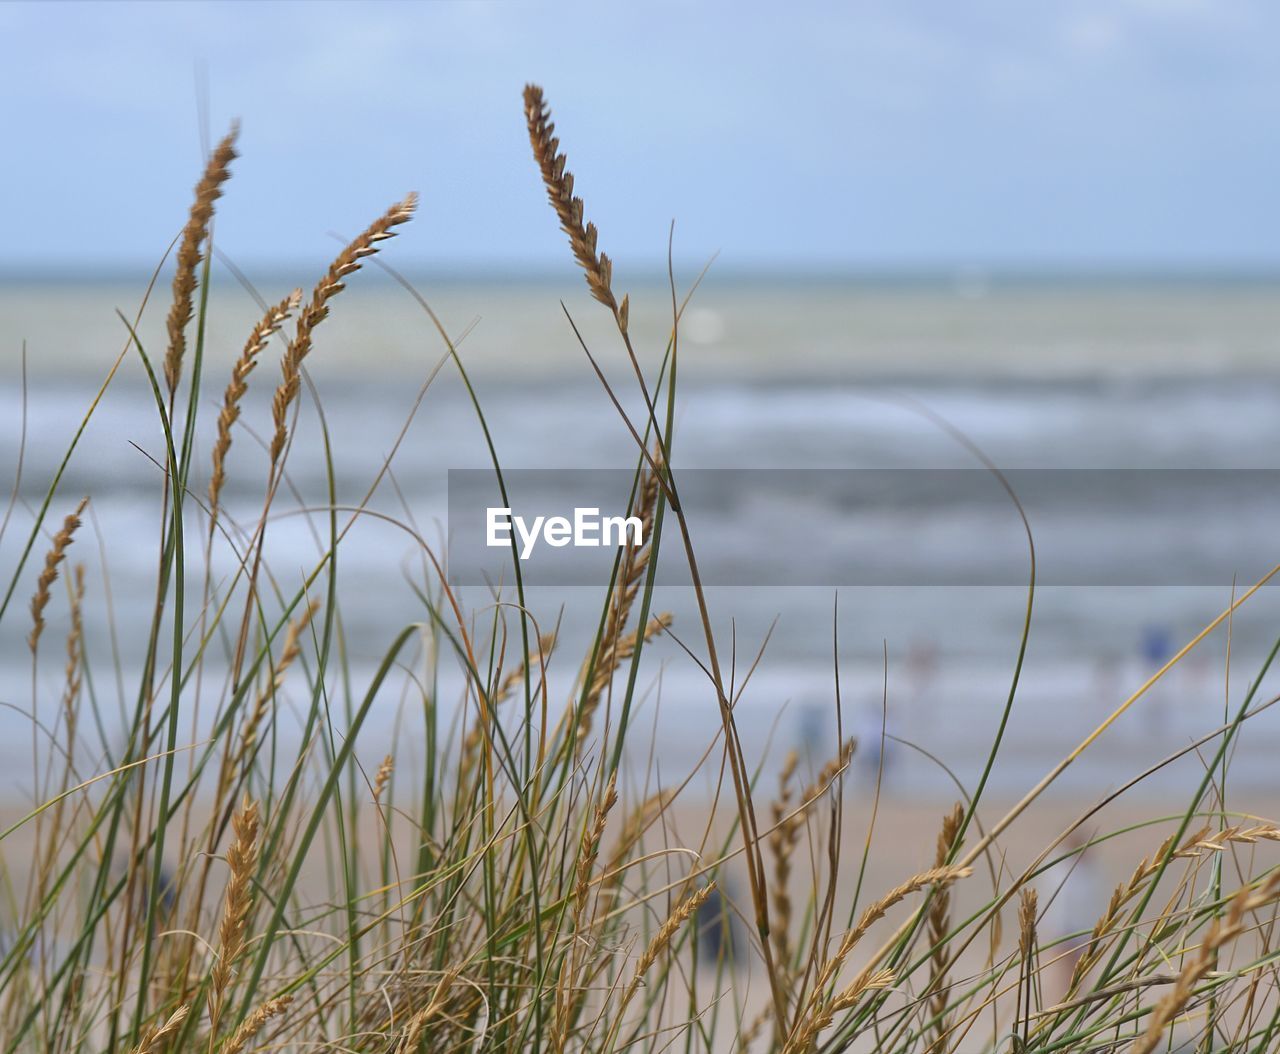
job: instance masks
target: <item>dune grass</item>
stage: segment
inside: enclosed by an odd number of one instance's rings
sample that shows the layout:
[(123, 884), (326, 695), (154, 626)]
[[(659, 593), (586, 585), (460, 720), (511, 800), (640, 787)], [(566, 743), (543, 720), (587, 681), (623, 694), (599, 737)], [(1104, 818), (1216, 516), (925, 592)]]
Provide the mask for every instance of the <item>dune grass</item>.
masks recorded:
[[(1197, 742), (1205, 772), (1172, 819), (1080, 838), (1111, 795), (1043, 839), (1043, 852), (1020, 874), (1003, 867), (1000, 838), (1111, 723), (1254, 592), (1241, 597), (1006, 812), (984, 819), (980, 810), (1016, 698), (1035, 592), (1033, 546), (1019, 661), (980, 781), (930, 830), (907, 831), (931, 865), (879, 892), (836, 880), (836, 862), (871, 839), (847, 824), (845, 776), (857, 744), (833, 742), (829, 764), (805, 780), (793, 755), (775, 777), (744, 753), (736, 729), (735, 694), (681, 508), (674, 425), (683, 302), (671, 280), (671, 332), (654, 373), (631, 342), (629, 307), (575, 191), (541, 90), (529, 86), (523, 98), (535, 163), (593, 297), (613, 317), (617, 348), (583, 353), (612, 397), (599, 355), (622, 355), (644, 411), (618, 422), (636, 441), (632, 510), (649, 528), (600, 585), (598, 628), (585, 656), (558, 656), (556, 634), (526, 608), (518, 558), (505, 591), (473, 611), (449, 588), (438, 553), (407, 520), (400, 525), (423, 559), (416, 606), (367, 675), (347, 660), (338, 593), (343, 537), (367, 510), (337, 503), (330, 424), (317, 413), (329, 493), (307, 496), (306, 510), (324, 550), (300, 586), (274, 573), (264, 540), (293, 494), (287, 470), (311, 354), (324, 355), (324, 321), (347, 281), (413, 218), (416, 197), (403, 198), (341, 252), (308, 295), (296, 291), (263, 308), (224, 386), (204, 363), (213, 213), (235, 158), (235, 130), (213, 151), (177, 250), (165, 349), (146, 348), (129, 318), (121, 357), (140, 361), (150, 381), (162, 445), (153, 611), (147, 626), (116, 627), (146, 647), (122, 730), (94, 687), (123, 672), (91, 668), (83, 637), (87, 582), (75, 553), (85, 505), (54, 476), (25, 536), (7, 515), (0, 539), (16, 568), (0, 602), (3, 631), (26, 641), (32, 668), (36, 806), (0, 834), (0, 1037), (7, 1052), (328, 1050), (348, 1052), (615, 1051), (892, 1052), (1164, 1050), (1271, 1052), (1280, 1040), (1273, 934), (1280, 891), (1271, 822), (1228, 815), (1220, 795), (1228, 758), (1247, 721), (1272, 703), (1258, 694), (1280, 640), (1227, 721)], [(719, 712), (720, 732), (700, 767), (717, 774), (714, 802), (694, 801), (702, 835), (677, 846), (669, 821), (691, 795), (684, 782), (656, 788), (633, 765), (634, 707), (648, 675), (645, 645), (672, 625), (652, 604), (658, 553), (688, 565), (699, 621), (679, 638), (706, 676), (702, 704)], [(1150, 847), (1098, 912), (1091, 933), (1042, 937), (1044, 876), (1113, 837)], [(394, 752), (369, 765), (360, 732), (374, 707), (407, 702), (421, 722), (418, 768)], [(234, 522), (221, 501), (231, 446), (261, 437), (262, 505), (256, 522)], [(241, 402), (276, 340), (283, 345), (270, 418), (260, 433), (242, 431)], [(464, 673), (458, 720), (443, 719), (437, 673), (446, 664)], [(207, 385), (222, 393), (211, 457), (196, 448)], [(444, 328), (430, 315), (446, 356), (461, 376), (487, 438), (482, 402)], [(554, 697), (546, 674), (552, 660), (580, 666), (571, 698)], [(302, 716), (296, 749), (277, 730), (286, 702)], [(65, 604), (70, 634), (55, 647), (44, 616)], [(370, 467), (370, 497), (388, 478), (389, 463)], [(231, 554), (233, 574), (214, 575), (214, 552)], [(77, 451), (85, 425), (67, 443), (62, 470)], [(489, 441), (498, 488), (502, 463)], [(64, 669), (56, 696), (44, 689)]]

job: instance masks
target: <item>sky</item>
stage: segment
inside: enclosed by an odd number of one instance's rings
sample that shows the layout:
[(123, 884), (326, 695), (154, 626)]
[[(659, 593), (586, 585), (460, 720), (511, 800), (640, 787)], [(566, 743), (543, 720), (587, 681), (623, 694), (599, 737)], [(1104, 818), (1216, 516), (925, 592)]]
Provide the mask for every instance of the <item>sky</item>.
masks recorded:
[(351, 236), (411, 188), (422, 193), (422, 214), (395, 249), (400, 264), (438, 271), (566, 267), (567, 253), (539, 184), (524, 129), (520, 90), (528, 79), (543, 84), (586, 205), (619, 269), (660, 266), (673, 219), (677, 259), (696, 262), (715, 252), (728, 270), (1115, 268), (1280, 268), (1280, 62), (1280, 6), (1269, 0), (902, 0), (832, 3), (540, 3), (522, 0), (416, 3), (224, 3), (0, 3), (0, 133), (6, 146), (0, 198), (0, 272), (151, 266), (181, 226), (202, 161), (202, 111), (214, 138), (239, 117), (241, 155), (219, 210), (218, 245), (244, 267), (284, 266), (331, 256), (334, 232)]

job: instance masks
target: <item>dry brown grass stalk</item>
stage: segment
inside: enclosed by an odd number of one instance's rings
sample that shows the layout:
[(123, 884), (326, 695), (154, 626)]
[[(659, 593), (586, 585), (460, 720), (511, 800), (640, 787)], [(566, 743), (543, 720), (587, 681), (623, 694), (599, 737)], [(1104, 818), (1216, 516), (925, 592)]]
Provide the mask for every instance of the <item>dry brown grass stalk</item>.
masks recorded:
[[(517, 687), (524, 683), (527, 672), (526, 665), (522, 662), (507, 675), (499, 685), (492, 702), (496, 705), (512, 697)], [(557, 634), (553, 631), (542, 634), (537, 641), (537, 653), (530, 658), (540, 665), (544, 663), (554, 649)]]
[(798, 763), (798, 753), (792, 749), (785, 758), (779, 779), (779, 795), (772, 807), (774, 827), (769, 840), (769, 848), (773, 863), (773, 878), (770, 889), (774, 904), (774, 914), (770, 936), (774, 944), (775, 965), (785, 974), (789, 973), (792, 954), (790, 935), (793, 907), (790, 892), (793, 856), (798, 846), (802, 824), (793, 820), (792, 813), (793, 797), (791, 785)]
[(372, 790), (374, 803), (380, 803), (394, 770), (394, 756), (388, 753), (380, 764), (373, 781)]
[(233, 839), (227, 853), (230, 876), (225, 894), (223, 913), (219, 929), (217, 957), (211, 972), (208, 1005), (211, 1041), (216, 1032), (227, 993), (234, 975), (235, 966), (245, 948), (252, 903), (252, 880), (258, 857), (259, 813), (257, 803), (246, 798), (233, 818)]
[(864, 994), (870, 991), (881, 990), (891, 986), (895, 978), (892, 970), (864, 970), (851, 982), (829, 1000), (819, 1003), (811, 1015), (803, 1020), (799, 1027), (783, 1046), (783, 1054), (806, 1054), (815, 1048), (819, 1034), (830, 1025), (836, 1014), (852, 1008)]
[(243, 1021), (222, 1049), (221, 1054), (241, 1054), (250, 1043), (271, 1019), (284, 1013), (292, 1001), (292, 996), (285, 995), (268, 1001), (257, 1008)]
[(61, 528), (54, 537), (52, 545), (46, 556), (45, 563), (37, 582), (37, 587), (30, 606), (34, 626), (27, 640), (30, 648), (34, 654), (45, 625), (44, 612), (50, 600), (52, 586), (57, 579), (59, 566), (65, 558), (67, 549), (73, 542), (75, 533), (81, 524), (81, 516), (88, 502), (87, 496), (81, 500), (74, 511), (65, 518)]
[[(645, 470), (635, 507), (641, 523), (641, 545), (627, 547), (623, 554), (604, 624), (604, 629), (595, 657), (594, 670), (584, 669), (584, 677), (590, 674), (591, 684), (583, 710), (588, 723), (601, 694), (624, 657), (618, 654), (619, 643), (622, 639), (644, 575), (648, 567), (651, 553), (652, 531), (660, 487), (653, 468)], [(660, 468), (662, 456), (657, 452), (655, 462)], [(580, 727), (579, 740), (585, 735)]]
[(597, 229), (593, 223), (584, 222), (584, 205), (582, 199), (573, 195), (574, 177), (566, 168), (567, 157), (559, 151), (559, 140), (554, 136), (555, 126), (551, 120), (549, 107), (539, 86), (528, 83), (524, 90), (524, 108), (531, 145), (551, 203), (569, 240), (574, 255), (583, 270), (592, 296), (613, 311), (625, 332), (629, 305), (625, 297), (621, 310), (611, 289), (612, 265), (608, 255), (597, 250)]
[(1030, 962), (1036, 947), (1036, 928), (1038, 904), (1038, 894), (1035, 887), (1023, 887), (1019, 892), (1019, 950), (1024, 962)]
[(642, 983), (644, 977), (657, 961), (676, 934), (698, 910), (716, 888), (716, 883), (712, 881), (696, 889), (684, 897), (664, 922), (647, 946), (637, 963), (631, 980), (620, 1001), (617, 1012), (619, 1023), (625, 1009)]
[(575, 907), (575, 931), (579, 928), (585, 915), (591, 876), (595, 866), (608, 818), (618, 799), (615, 772), (611, 777), (596, 808), (591, 825), (585, 830), (576, 869), (574, 893)]
[(578, 853), (573, 890), (573, 914), (569, 933), (570, 945), (562, 961), (556, 995), (556, 1017), (551, 1033), (551, 1049), (558, 1054), (565, 1049), (574, 1012), (582, 1003), (585, 992), (577, 983), (585, 934), (591, 929), (587, 912), (593, 875), (608, 819), (618, 800), (615, 772), (610, 779), (595, 809), (591, 822), (584, 830)]
[[(638, 641), (636, 633), (625, 633), (627, 624), (650, 560), (653, 524), (656, 514), (659, 482), (653, 467), (644, 472), (634, 509), (640, 518), (642, 544), (628, 547), (624, 552), (599, 641), (593, 656), (588, 656), (581, 675), (589, 682), (577, 714), (576, 747), (580, 751), (590, 734), (602, 697), (620, 666), (634, 654)], [(644, 640), (648, 640), (670, 626), (671, 614), (662, 614), (651, 620), (645, 628)], [(655, 465), (660, 469), (662, 463), (660, 453), (655, 453)]]
[(408, 1054), (417, 1050), (426, 1024), (442, 1012), (448, 995), (461, 973), (461, 966), (455, 966), (446, 970), (434, 989), (427, 1005), (415, 1013), (410, 1019), (396, 1048), (397, 1054)]
[[(71, 624), (66, 643), (67, 658), (61, 712), (64, 725), (66, 761), (61, 780), (64, 791), (69, 786), (73, 775), (83, 676), (83, 620), (82, 613), (85, 590), (85, 569), (83, 564), (76, 564), (68, 590)], [(59, 796), (51, 811), (50, 827), (53, 834), (45, 849), (38, 871), (37, 890), (44, 892), (58, 854), (59, 838), (64, 832), (63, 824), (67, 800)], [(37, 843), (43, 830), (43, 824), (37, 823)]]
[(137, 1045), (131, 1049), (130, 1054), (159, 1054), (164, 1048), (168, 1039), (177, 1033), (188, 1015), (189, 1009), (186, 1005), (178, 1007), (162, 1024), (150, 1028), (142, 1037)]
[(235, 758), (235, 765), (245, 763), (252, 757), (260, 731), (273, 702), (282, 686), (289, 669), (297, 659), (301, 651), (302, 634), (319, 609), (321, 602), (319, 598), (313, 598), (306, 607), (287, 627), (281, 653), (268, 684), (258, 695), (253, 709), (249, 714), (242, 729), (240, 746)]
[(839, 1012), (851, 1008), (864, 993), (868, 991), (885, 989), (893, 984), (895, 976), (891, 970), (883, 969), (868, 973), (864, 972), (842, 990), (833, 1000), (830, 1006), (831, 1013)]
[[(930, 1014), (934, 1021), (934, 1037), (926, 1054), (945, 1054), (950, 1027), (946, 1014), (949, 993), (947, 977), (951, 958), (946, 941), (951, 925), (951, 896), (949, 887), (943, 886), (935, 891), (929, 903), (928, 918), (928, 938), (930, 946)], [(944, 819), (936, 842), (934, 867), (944, 867), (956, 848), (956, 839), (962, 825), (964, 814), (964, 805), (958, 801)]]
[(669, 789), (655, 793), (644, 800), (625, 817), (616, 843), (602, 871), (601, 887), (597, 910), (604, 912), (611, 910), (623, 880), (627, 865), (627, 859), (648, 828), (667, 812), (669, 806), (675, 800), (676, 792)]
[(831, 1004), (826, 993), (854, 949), (874, 924), (880, 920), (893, 906), (912, 894), (930, 886), (940, 889), (973, 873), (969, 867), (945, 866), (930, 869), (913, 876), (884, 895), (865, 909), (857, 924), (842, 937), (835, 953), (824, 962), (817, 973), (813, 990), (784, 1047), (784, 1054), (796, 1054), (807, 1050), (824, 1024), (814, 1024), (824, 1017)]
[(1160, 1045), (1165, 1032), (1194, 996), (1196, 988), (1214, 968), (1219, 952), (1246, 931), (1246, 917), (1249, 913), (1274, 902), (1280, 894), (1280, 871), (1271, 875), (1259, 886), (1242, 888), (1230, 901), (1225, 915), (1212, 921), (1196, 954), (1190, 958), (1180, 973), (1173, 989), (1153, 1010), (1146, 1030), (1131, 1047), (1130, 1054), (1150, 1054)]
[(73, 571), (70, 592), (70, 617), (71, 623), (66, 646), (67, 661), (65, 669), (65, 684), (63, 700), (63, 711), (69, 747), (74, 745), (79, 701), (83, 682), (83, 604), (85, 593), (85, 566), (77, 563)]
[[(594, 717), (606, 690), (620, 667), (634, 655), (640, 639), (639, 631), (634, 631), (607, 642), (607, 652), (598, 657), (590, 685), (580, 709), (576, 729), (577, 742), (580, 748), (589, 736), (594, 722)], [(670, 613), (662, 613), (650, 619), (644, 629), (643, 638), (647, 643), (670, 627), (673, 617)]]
[(660, 488), (657, 472), (662, 468), (662, 451), (655, 449), (653, 453), (654, 465), (644, 471), (635, 508), (641, 522), (641, 546), (628, 546), (624, 552), (606, 624), (606, 643), (611, 637), (615, 639), (626, 625), (638, 594), (641, 583), (650, 562), (652, 534)]
[(297, 289), (278, 304), (270, 308), (252, 331), (232, 371), (231, 379), (224, 393), (223, 405), (217, 421), (217, 436), (213, 447), (212, 470), (209, 487), (209, 508), (211, 522), (216, 515), (221, 492), (225, 481), (225, 463), (232, 444), (232, 429), (240, 414), (240, 405), (248, 386), (248, 378), (256, 365), (258, 357), (267, 346), (271, 338), (300, 304), (302, 296), (302, 289)]
[(1102, 916), (1098, 919), (1087, 944), (1076, 961), (1067, 992), (1073, 992), (1102, 955), (1104, 947), (1103, 940), (1112, 933), (1119, 924), (1123, 907), (1135, 898), (1158, 868), (1161, 861), (1173, 846), (1174, 836), (1169, 836), (1152, 857), (1144, 857), (1138, 864), (1128, 880), (1117, 885)]
[(1174, 849), (1174, 835), (1169, 836), (1151, 857), (1143, 857), (1128, 880), (1117, 885), (1102, 916), (1098, 919), (1087, 943), (1076, 961), (1067, 991), (1071, 993), (1077, 990), (1089, 972), (1099, 961), (1105, 950), (1107, 937), (1116, 932), (1121, 922), (1123, 909), (1137, 897), (1160, 870), (1164, 859), (1172, 853), (1172, 859), (1194, 860), (1208, 853), (1223, 852), (1230, 844), (1256, 844), (1259, 840), (1280, 841), (1280, 827), (1267, 823), (1250, 825), (1235, 825), (1215, 830), (1207, 825), (1184, 839), (1181, 845)]
[(857, 743), (855, 738), (849, 737), (841, 745), (839, 752), (825, 763), (815, 778), (805, 789), (801, 798), (800, 813), (792, 817), (790, 822), (794, 824), (802, 824), (806, 813), (827, 791), (833, 783), (848, 766), (856, 749)]
[[(477, 759), (485, 742), (486, 730), (481, 721), (476, 721), (469, 729), (463, 741), (459, 771), (464, 778), (474, 771)], [(502, 679), (493, 695), (488, 708), (490, 713), (501, 703), (512, 697), (517, 687), (525, 682), (527, 674), (526, 666), (522, 661)], [(537, 653), (529, 657), (542, 666), (555, 647), (556, 635), (553, 631), (539, 636)]]
[(314, 289), (311, 299), (299, 314), (294, 335), (282, 361), (282, 380), (274, 396), (272, 409), (274, 429), (270, 450), (272, 466), (277, 465), (283, 452), (287, 436), (287, 414), (300, 389), (302, 364), (312, 347), (314, 330), (329, 314), (329, 303), (344, 287), (344, 279), (360, 269), (363, 260), (379, 251), (382, 242), (395, 236), (393, 228), (409, 221), (417, 208), (418, 196), (411, 192), (404, 200), (394, 205), (341, 251)]
[(233, 123), (231, 129), (210, 155), (203, 174), (196, 186), (188, 219), (180, 238), (172, 289), (173, 299), (167, 319), (168, 344), (163, 367), (167, 388), (171, 397), (177, 389), (186, 348), (186, 328), (193, 316), (195, 291), (197, 284), (196, 271), (202, 259), (202, 247), (207, 238), (216, 200), (221, 196), (221, 187), (230, 176), (230, 164), (238, 156), (234, 146), (238, 131), (238, 124)]
[(1020, 959), (1017, 1003), (1014, 1018), (1015, 1050), (1025, 1050), (1029, 1045), (1030, 1022), (1033, 1012), (1033, 1002), (1036, 996), (1038, 971), (1036, 962), (1037, 936), (1038, 892), (1034, 886), (1023, 886), (1019, 891), (1018, 919), (1019, 923), (1018, 946)]

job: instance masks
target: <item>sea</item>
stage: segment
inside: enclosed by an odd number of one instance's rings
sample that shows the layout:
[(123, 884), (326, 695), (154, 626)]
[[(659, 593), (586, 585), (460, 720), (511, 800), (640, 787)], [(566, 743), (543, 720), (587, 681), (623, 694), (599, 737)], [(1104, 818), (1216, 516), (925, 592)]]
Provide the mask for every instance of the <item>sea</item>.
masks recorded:
[[(649, 279), (629, 289), (633, 356), (576, 276), (412, 276), (412, 293), (378, 273), (354, 275), (316, 335), (279, 507), (266, 532), (267, 563), (274, 586), (297, 589), (325, 547), (331, 474), (343, 539), (337, 568), (343, 648), (353, 676), (331, 686), (336, 728), (400, 627), (431, 620), (423, 601), (450, 562), (449, 471), (510, 472), (634, 471), (649, 397), (666, 392), (672, 319), (678, 313), (672, 465), (718, 481), (732, 495), (689, 524), (720, 664), (748, 758), (766, 768), (791, 747), (819, 765), (846, 735), (857, 736), (856, 777), (901, 797), (950, 797), (977, 781), (1003, 726), (991, 787), (1012, 796), (1034, 784), (1280, 560), (1280, 280), (1255, 276), (1093, 274), (1017, 276), (719, 275), (713, 270), (694, 290)], [(162, 360), (167, 291), (137, 274), (0, 282), (0, 492), (13, 503), (0, 544), (0, 580), (7, 589), (39, 508), (78, 428), (85, 424), (0, 626), (0, 763), (12, 794), (30, 797), (60, 702), (67, 598), (55, 590), (38, 669), (32, 670), (27, 606), (51, 531), (84, 494), (91, 504), (69, 560), (86, 564), (85, 634), (99, 718), (77, 762), (86, 775), (108, 764), (133, 701), (155, 590), (164, 436), (143, 359)], [(1266, 712), (1280, 676), (1261, 673), (1280, 632), (1280, 589), (1263, 585), (1117, 718), (1055, 783), (1054, 794), (1099, 796), (1153, 767), (1138, 789), (1164, 796), (1206, 773), (1219, 743), (1212, 734), (1246, 705), (1261, 710), (1231, 744), (1231, 787), (1274, 788), (1280, 712)], [(632, 713), (634, 762), (657, 781), (676, 782), (715, 751), (721, 716), (707, 673), (708, 645), (674, 519), (666, 521), (654, 609), (673, 612), (672, 630), (645, 649)], [(259, 312), (254, 295), (276, 301), (299, 279), (269, 273), (244, 284), (222, 279), (211, 288), (193, 475), (202, 498), (213, 425), (230, 368)], [(216, 538), (209, 567), (215, 584), (234, 574), (236, 543), (261, 512), (278, 345), (253, 372), (224, 493), (230, 534)], [(603, 602), (600, 585), (550, 578), (529, 587), (524, 603), (539, 627), (561, 633), (546, 675), (552, 715), (566, 704)], [(423, 705), (435, 706), (448, 724), (465, 704), (456, 656), (442, 649), (439, 678), (420, 691), (411, 677), (376, 703), (359, 741), (375, 765), (390, 743), (419, 749)], [(512, 581), (458, 584), (467, 627), (487, 655), (496, 624), (507, 669), (519, 650)], [(205, 521), (190, 513), (187, 611), (200, 608)], [(204, 693), (220, 691), (226, 641), (210, 646)], [(306, 690), (292, 681), (279, 721), (295, 721)], [(1008, 491), (1037, 490), (1024, 527)], [(718, 768), (704, 763), (693, 785), (712, 784)], [(1030, 531), (1042, 579), (1031, 589)]]

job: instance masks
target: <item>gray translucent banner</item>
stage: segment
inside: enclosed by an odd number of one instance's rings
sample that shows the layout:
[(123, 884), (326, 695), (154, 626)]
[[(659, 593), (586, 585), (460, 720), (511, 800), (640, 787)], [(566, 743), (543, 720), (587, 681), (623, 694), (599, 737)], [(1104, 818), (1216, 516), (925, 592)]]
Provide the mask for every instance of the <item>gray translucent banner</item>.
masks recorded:
[[(1017, 510), (998, 477), (982, 469), (769, 470), (690, 470), (679, 471), (675, 481), (704, 584), (711, 586), (1017, 586), (1028, 580), (1028, 543)], [(1039, 584), (1062, 586), (1223, 586), (1252, 584), (1280, 560), (1280, 471), (1196, 469), (1020, 470), (1004, 474), (1024, 508), (1035, 540)], [(450, 470), (448, 484), (448, 580), (459, 586), (513, 581), (511, 538), (515, 538), (523, 580), (530, 585), (601, 585), (618, 554), (614, 517), (625, 517), (634, 481), (633, 471), (540, 469), (505, 472), (508, 501), (503, 503), (492, 471)], [(658, 562), (659, 584), (688, 584), (689, 571), (673, 516), (668, 512)]]

